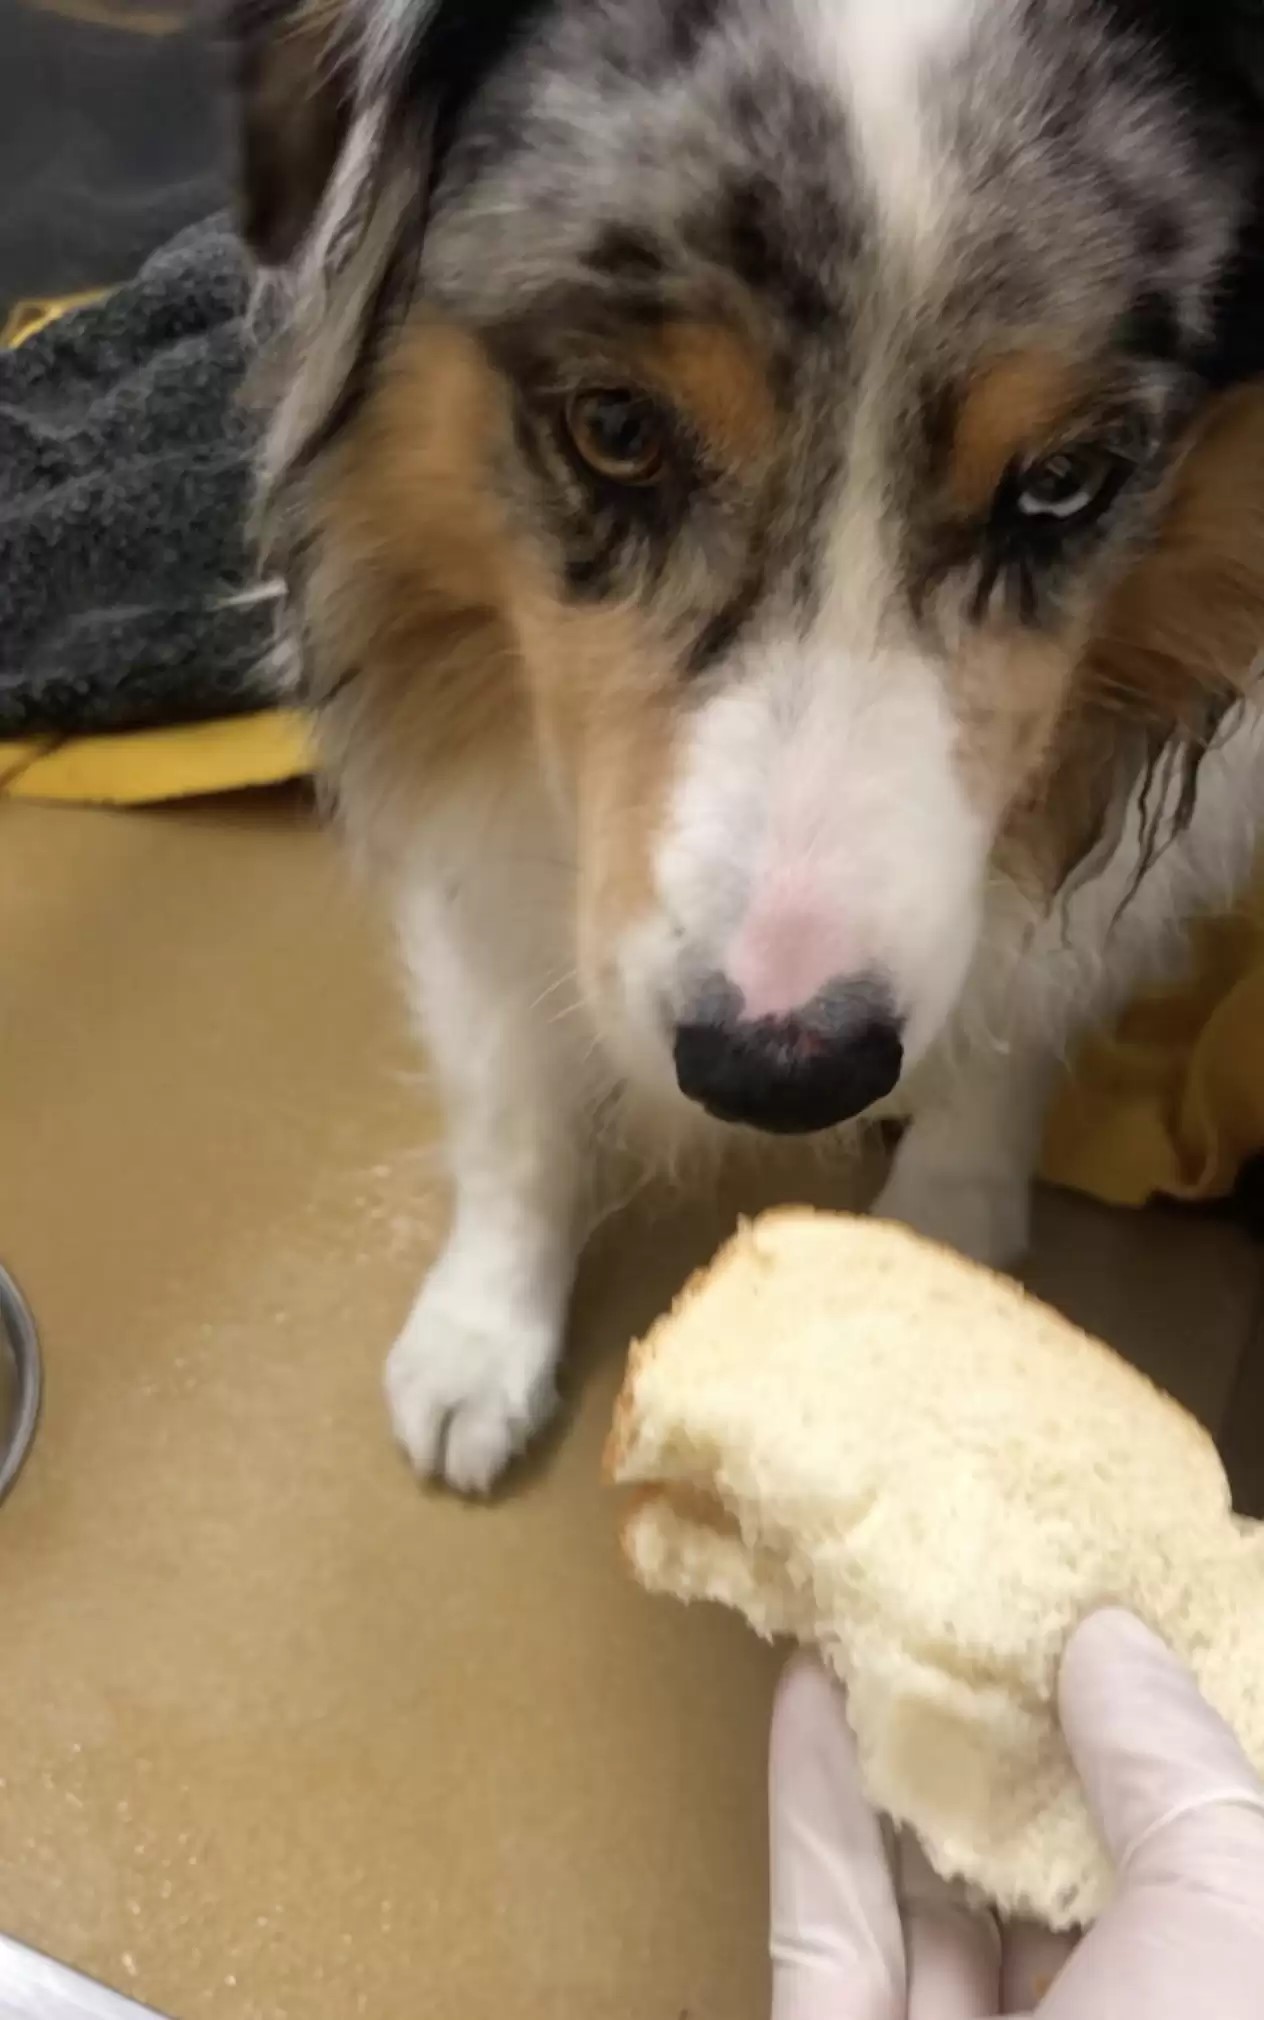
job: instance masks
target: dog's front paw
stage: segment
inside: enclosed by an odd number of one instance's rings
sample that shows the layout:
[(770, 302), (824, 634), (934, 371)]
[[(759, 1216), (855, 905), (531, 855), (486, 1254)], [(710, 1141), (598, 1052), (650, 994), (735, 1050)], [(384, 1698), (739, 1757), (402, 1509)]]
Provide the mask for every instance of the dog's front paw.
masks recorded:
[(897, 1158), (895, 1169), (872, 1209), (876, 1217), (897, 1221), (969, 1258), (999, 1270), (1013, 1270), (1024, 1258), (1030, 1238), (1030, 1187), (1024, 1178), (1012, 1173), (958, 1173), (920, 1168), (916, 1159)]
[(469, 1312), (437, 1288), (423, 1292), (387, 1361), (385, 1385), (394, 1432), (420, 1476), (442, 1481), (463, 1494), (485, 1494), (548, 1419), (556, 1404), (555, 1371), (560, 1343), (553, 1328), (507, 1314), (502, 1323), (490, 1323), (487, 1311)]

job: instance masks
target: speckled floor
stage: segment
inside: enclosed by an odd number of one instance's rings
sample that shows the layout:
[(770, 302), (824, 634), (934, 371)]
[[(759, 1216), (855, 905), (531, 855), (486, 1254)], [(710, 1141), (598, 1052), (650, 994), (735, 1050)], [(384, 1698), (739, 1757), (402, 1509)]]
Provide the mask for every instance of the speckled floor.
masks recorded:
[[(762, 1788), (771, 1657), (728, 1620), (650, 1606), (625, 1583), (596, 1466), (626, 1342), (720, 1234), (723, 1215), (648, 1212), (605, 1231), (581, 1284), (566, 1430), (499, 1506), (474, 1510), (418, 1492), (391, 1448), (379, 1401), (379, 1365), (440, 1225), (431, 1110), (389, 981), (383, 944), (299, 799), (125, 816), (0, 805), (0, 1241), (40, 1320), (48, 1366), (47, 1417), (29, 1470), (0, 1516), (0, 1927), (182, 2020), (547, 2020), (764, 2020)], [(1052, 1197), (1041, 1203), (1035, 1282), (1124, 1345), (1221, 1428), (1258, 1318), (1259, 1257), (1228, 1228), (1118, 1216)]]

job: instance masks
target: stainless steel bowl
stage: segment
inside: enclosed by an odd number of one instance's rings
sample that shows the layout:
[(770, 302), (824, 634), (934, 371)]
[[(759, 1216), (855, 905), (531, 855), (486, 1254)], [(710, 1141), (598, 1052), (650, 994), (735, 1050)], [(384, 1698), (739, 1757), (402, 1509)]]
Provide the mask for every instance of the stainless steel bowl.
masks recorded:
[(38, 1424), (42, 1394), (42, 1367), (36, 1331), (31, 1313), (11, 1276), (0, 1266), (0, 1503), (11, 1489), (30, 1450)]

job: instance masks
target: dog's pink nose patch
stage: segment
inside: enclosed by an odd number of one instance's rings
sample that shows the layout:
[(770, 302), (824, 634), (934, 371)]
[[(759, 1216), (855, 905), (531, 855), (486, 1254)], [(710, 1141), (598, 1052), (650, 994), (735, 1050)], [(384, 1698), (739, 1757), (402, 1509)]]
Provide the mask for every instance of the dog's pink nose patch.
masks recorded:
[(785, 1017), (805, 1007), (832, 981), (855, 968), (855, 952), (834, 912), (787, 879), (760, 890), (731, 947), (724, 969), (743, 999), (743, 1015), (749, 1019)]

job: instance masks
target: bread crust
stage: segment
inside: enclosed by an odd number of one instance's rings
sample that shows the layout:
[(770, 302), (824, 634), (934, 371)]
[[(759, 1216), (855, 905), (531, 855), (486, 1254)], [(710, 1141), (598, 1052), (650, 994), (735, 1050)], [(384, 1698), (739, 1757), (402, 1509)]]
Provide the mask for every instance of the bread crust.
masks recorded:
[[(1166, 1636), (1264, 1772), (1264, 1596), (1264, 1529), (1236, 1523), (1214, 1442), (1177, 1403), (1103, 1345), (1018, 1287), (894, 1225), (782, 1208), (740, 1231), (634, 1348), (606, 1454), (606, 1476), (633, 1489), (621, 1536), (634, 1575), (652, 1592), (731, 1605), (762, 1635), (818, 1646), (848, 1690), (865, 1782), (876, 1806), (916, 1833), (940, 1873), (976, 1887), (1002, 1911), (1066, 1929), (1094, 1919), (1112, 1881), (1056, 1721), (1056, 1682), (1066, 1642), (1088, 1612), (1121, 1603)], [(928, 1377), (923, 1395), (915, 1377), (924, 1350)], [(812, 1280), (822, 1275), (820, 1310), (812, 1309)]]

